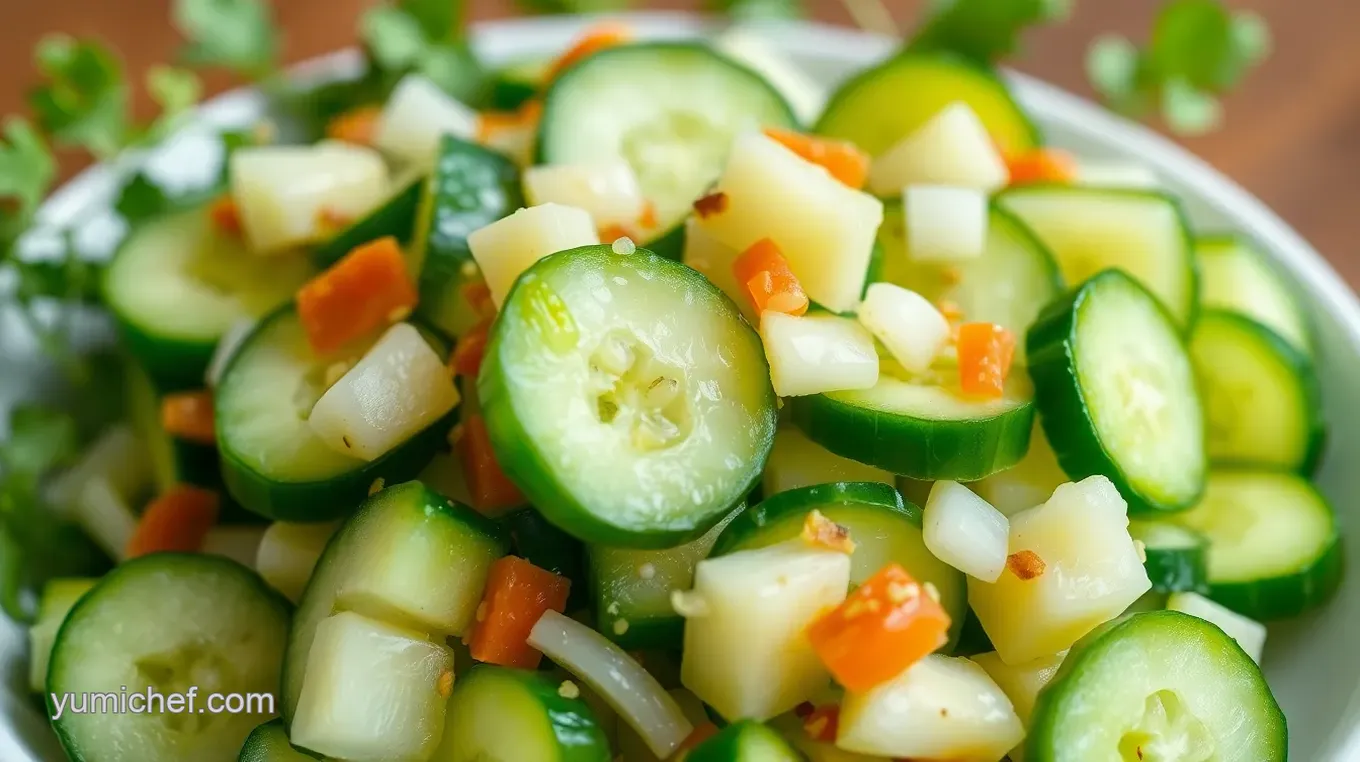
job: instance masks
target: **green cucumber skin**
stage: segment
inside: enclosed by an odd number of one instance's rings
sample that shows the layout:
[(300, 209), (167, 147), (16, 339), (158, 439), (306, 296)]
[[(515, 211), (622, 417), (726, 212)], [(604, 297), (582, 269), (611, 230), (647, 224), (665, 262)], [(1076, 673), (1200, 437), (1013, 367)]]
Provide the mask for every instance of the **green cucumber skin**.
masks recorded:
[(589, 586), (586, 571), (584, 544), (549, 522), (534, 507), (526, 507), (512, 512), (501, 519), (501, 523), (507, 528), (511, 541), (512, 552), (539, 567), (568, 579), (571, 583), (568, 605), (568, 612), (587, 606)]
[[(688, 762), (789, 762), (802, 759), (802, 755), (796, 751), (775, 731), (760, 722), (752, 720), (740, 720), (722, 728), (719, 732), (692, 749), (684, 758)], [(758, 748), (751, 749), (752, 744)]]
[(789, 515), (805, 513), (810, 507), (839, 503), (869, 505), (902, 515), (919, 528), (922, 524), (921, 510), (912, 503), (906, 502), (895, 488), (886, 484), (870, 482), (837, 482), (809, 486), (779, 493), (751, 506), (737, 515), (721, 533), (709, 553), (709, 557), (722, 556), (737, 550), (750, 539), (764, 530), (768, 524), (782, 520)]
[[(1308, 310), (1302, 308), (1297, 290), (1286, 282), (1285, 287), (1291, 297), (1292, 305), (1301, 322), (1303, 346), (1295, 346), (1298, 350), (1311, 357), (1315, 354), (1317, 343), (1317, 326)], [(1257, 247), (1247, 239), (1236, 233), (1214, 232), (1201, 234), (1195, 237), (1196, 250), (1209, 247), (1239, 247), (1250, 252), (1249, 256), (1262, 256)], [(1232, 311), (1229, 307), (1212, 307), (1209, 309), (1225, 309)], [(1278, 277), (1278, 268), (1271, 268), (1276, 273)], [(1205, 278), (1201, 272), (1201, 281)]]
[[(1110, 479), (1127, 502), (1130, 515), (1154, 515), (1188, 509), (1198, 502), (1204, 491), (1203, 480), (1198, 492), (1182, 504), (1170, 505), (1152, 502), (1136, 491), (1104, 448), (1090, 418), (1077, 376), (1075, 352), (1078, 312), (1091, 290), (1090, 286), (1102, 278), (1118, 277), (1147, 293), (1141, 284), (1117, 270), (1105, 270), (1045, 308), (1028, 331), (1026, 338), (1028, 369), (1035, 388), (1035, 398), (1044, 432), (1064, 472), (1075, 482), (1093, 475), (1104, 475)], [(1176, 324), (1159, 300), (1148, 294), (1166, 319)]]
[(1033, 400), (994, 417), (959, 421), (919, 419), (855, 406), (819, 394), (785, 399), (792, 420), (811, 439), (835, 454), (877, 467), (899, 475), (928, 480), (974, 481), (1013, 466), (1027, 454), (1036, 406)]
[[(684, 220), (682, 219), (670, 229), (643, 245), (642, 247), (661, 257), (678, 262), (682, 262), (686, 237)], [(612, 242), (606, 241), (606, 245)]]
[(1208, 589), (1206, 548), (1202, 546), (1194, 549), (1165, 549), (1145, 548), (1146, 559), (1144, 567), (1152, 583), (1152, 592), (1159, 593), (1190, 592), (1205, 593)]
[(206, 370), (215, 351), (218, 338), (201, 342), (156, 336), (128, 320), (117, 317), (116, 321), (121, 339), (131, 355), (143, 368), (161, 392), (172, 392), (199, 389), (204, 387)]
[(1252, 671), (1260, 682), (1260, 694), (1263, 712), (1255, 729), (1257, 733), (1272, 733), (1275, 753), (1266, 760), (1232, 760), (1227, 762), (1282, 762), (1287, 759), (1288, 732), (1284, 714), (1251, 659), (1236, 643), (1216, 626), (1181, 612), (1163, 610), (1124, 615), (1100, 626), (1077, 642), (1072, 648), (1054, 677), (1038, 695), (1031, 717), (1029, 732), (1025, 741), (1025, 759), (1037, 762), (1079, 762), (1081, 758), (1066, 754), (1056, 740), (1063, 737), (1062, 687), (1081, 674), (1088, 662), (1097, 660), (1106, 653), (1119, 650), (1125, 636), (1135, 638), (1141, 628), (1159, 626), (1193, 628), (1203, 637), (1212, 639), (1215, 654), (1234, 654), (1243, 670), (1236, 676), (1251, 679)]
[(455, 693), (462, 687), (467, 690), (476, 686), (477, 682), (484, 680), (513, 680), (543, 707), (545, 719), (552, 724), (558, 753), (555, 759), (541, 762), (609, 762), (611, 755), (609, 741), (589, 705), (582, 698), (566, 698), (559, 693), (560, 683), (549, 679), (539, 672), (509, 668), (487, 664), (478, 664), (456, 682)]
[(316, 266), (323, 269), (337, 262), (355, 248), (371, 241), (390, 236), (396, 238), (400, 244), (405, 245), (411, 240), (415, 230), (417, 210), (420, 201), (423, 181), (417, 181), (410, 184), (396, 195), (355, 223), (328, 240), (316, 246), (311, 257)]
[(1342, 539), (1335, 530), (1327, 549), (1307, 568), (1286, 576), (1239, 582), (1209, 582), (1209, 597), (1228, 608), (1251, 619), (1266, 621), (1292, 618), (1323, 604), (1332, 598), (1340, 587), (1345, 565)]
[(322, 760), (322, 757), (312, 752), (290, 745), (282, 719), (275, 719), (258, 727), (247, 737), (240, 754), (238, 762), (302, 762), (306, 760)]

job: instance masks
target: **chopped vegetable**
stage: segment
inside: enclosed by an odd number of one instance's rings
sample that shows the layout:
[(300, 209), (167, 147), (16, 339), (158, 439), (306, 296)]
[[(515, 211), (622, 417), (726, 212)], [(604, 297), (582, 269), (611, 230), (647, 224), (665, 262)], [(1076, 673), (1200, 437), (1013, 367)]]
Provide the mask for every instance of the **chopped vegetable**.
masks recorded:
[(932, 485), (923, 513), (923, 535), (925, 544), (932, 554), (954, 567), (981, 581), (994, 583), (1007, 566), (1009, 527), (1007, 518), (966, 486), (953, 481), (941, 480)]
[(545, 78), (550, 82), (573, 65), (603, 50), (625, 44), (632, 41), (634, 35), (628, 26), (615, 22), (604, 22), (587, 29), (553, 64)]
[(879, 363), (872, 336), (854, 320), (821, 314), (801, 317), (768, 311), (761, 314), (760, 332), (769, 364), (771, 379), (776, 392), (780, 397), (810, 395), (830, 391), (871, 388), (879, 379)]
[(913, 373), (924, 373), (948, 343), (951, 335), (951, 327), (944, 314), (926, 299), (917, 293), (890, 283), (873, 283), (867, 289), (857, 315), (859, 321), (880, 342), (886, 347), (896, 361), (906, 370)]
[(138, 519), (110, 479), (102, 476), (94, 476), (82, 482), (74, 504), (72, 517), (92, 540), (115, 561), (125, 560), (132, 539), (138, 531)]
[(870, 163), (870, 157), (848, 141), (817, 137), (782, 129), (766, 128), (764, 133), (809, 162), (819, 165), (848, 187), (858, 190), (862, 189), (867, 181)]
[(297, 296), (298, 315), (307, 333), (308, 342), (319, 355), (330, 354), (369, 336), (387, 324), (404, 318), (415, 306), (418, 295), (401, 250), (395, 238), (387, 237), (356, 248), (329, 269), (315, 277), (300, 289)]
[(161, 416), (161, 426), (171, 435), (190, 441), (206, 444), (214, 444), (216, 440), (213, 404), (211, 391), (201, 390), (192, 392), (180, 392), (167, 395), (162, 399)]
[(1193, 592), (1179, 592), (1171, 594), (1167, 602), (1167, 608), (1195, 616), (1215, 624), (1237, 643), (1255, 662), (1260, 663), (1267, 634), (1265, 626), (1201, 595)]
[(403, 78), (392, 93), (377, 122), (373, 144), (387, 155), (410, 167), (428, 170), (432, 168), (441, 138), (447, 133), (463, 139), (473, 139), (478, 133), (479, 118), (478, 113), (450, 96), (427, 77), (419, 74), (411, 74)]
[(484, 419), (479, 414), (468, 418), (463, 424), (464, 430), (456, 445), (461, 458), (473, 508), (487, 515), (499, 515), (511, 509), (525, 504), (526, 500), (517, 487), (509, 479), (496, 461)]
[(829, 519), (818, 510), (813, 509), (806, 515), (800, 536), (802, 540), (812, 546), (850, 554), (854, 552), (856, 546), (849, 529)]
[(379, 107), (371, 105), (357, 107), (334, 118), (326, 127), (326, 136), (331, 139), (363, 146), (372, 146), (376, 143), (382, 111)]
[(231, 237), (239, 237), (243, 232), (239, 209), (230, 195), (224, 195), (213, 201), (209, 208), (209, 215), (215, 228), (219, 233)]
[(490, 291), (494, 304), (499, 309), (519, 275), (540, 259), (557, 251), (601, 243), (590, 213), (578, 208), (549, 203), (518, 210), (507, 217), (472, 232), (466, 241)]
[(807, 635), (819, 657), (839, 683), (851, 691), (863, 692), (892, 679), (923, 657), (946, 643), (951, 619), (934, 597), (897, 563), (890, 563), (855, 589), (837, 608), (823, 615), (809, 626)]
[(188, 485), (178, 485), (150, 503), (142, 515), (132, 536), (127, 544), (126, 557), (131, 558), (157, 552), (192, 552), (200, 550), (208, 532), (217, 521), (220, 499), (218, 493)]
[(483, 320), (475, 325), (459, 339), (449, 361), (449, 367), (454, 374), (475, 380), (479, 371), (485, 351), (491, 324), (491, 320)]
[(989, 398), (1001, 398), (1004, 394), (1005, 382), (1010, 371), (1015, 349), (1015, 337), (1005, 328), (991, 323), (967, 323), (959, 326), (957, 342), (960, 389), (966, 394)]
[(765, 468), (762, 484), (765, 496), (808, 486), (838, 482), (877, 482), (893, 485), (895, 478), (891, 473), (833, 454), (810, 440), (797, 427), (784, 425), (776, 432), (774, 445)]
[[(780, 92), (790, 104), (801, 122), (809, 124), (813, 123), (821, 113), (826, 100), (826, 95), (822, 86), (813, 80), (796, 64), (769, 43), (764, 32), (758, 28), (749, 29), (739, 26), (726, 30), (714, 44), (719, 51), (757, 72)], [(774, 0), (776, 4), (784, 0)]]
[(536, 566), (517, 556), (506, 556), (494, 562), (490, 568), (485, 594), (469, 639), (470, 654), (478, 661), (525, 669), (537, 669), (542, 654), (527, 643), (529, 633), (545, 611), (564, 612), (570, 590), (570, 580)]
[(737, 283), (743, 285), (750, 302), (758, 314), (770, 311), (797, 316), (805, 313), (809, 305), (809, 300), (779, 249), (772, 239), (765, 238), (755, 243), (734, 261), (732, 267)]
[(903, 198), (906, 229), (907, 255), (913, 260), (923, 262), (951, 262), (976, 259), (982, 256), (987, 242), (989, 222), (988, 202), (986, 192), (973, 188), (915, 184), (905, 187)]
[(1080, 169), (1076, 161), (1070, 154), (1056, 149), (1046, 148), (1038, 148), (1028, 152), (1009, 157), (1006, 161), (1010, 185), (1016, 185), (1046, 183), (1073, 183), (1080, 177)]
[(939, 185), (971, 188), (989, 193), (1006, 185), (1008, 179), (1007, 168), (986, 128), (972, 108), (960, 101), (944, 108), (920, 128), (875, 158), (869, 174), (868, 189), (873, 193), (884, 196), (896, 195), (909, 185)]
[[(523, 180), (525, 197), (530, 205), (553, 203), (577, 207), (589, 213), (597, 227), (604, 229), (612, 226), (622, 228), (626, 236), (629, 229), (639, 227), (644, 213), (645, 203), (637, 177), (629, 164), (621, 159), (613, 162), (590, 164), (562, 164), (531, 167), (525, 170)], [(613, 240), (607, 235), (601, 235), (601, 241)]]
[(1008, 665), (993, 651), (972, 656), (970, 660), (982, 667), (1010, 700), (1018, 717), (1028, 728), (1038, 694), (1055, 676), (1068, 652), (1064, 651), (1054, 655), (1043, 657), (1017, 665)]
[(266, 581), (292, 601), (298, 601), (309, 578), (327, 543), (338, 527), (337, 522), (305, 523), (274, 522), (266, 529), (258, 547), (255, 561), (253, 565)]

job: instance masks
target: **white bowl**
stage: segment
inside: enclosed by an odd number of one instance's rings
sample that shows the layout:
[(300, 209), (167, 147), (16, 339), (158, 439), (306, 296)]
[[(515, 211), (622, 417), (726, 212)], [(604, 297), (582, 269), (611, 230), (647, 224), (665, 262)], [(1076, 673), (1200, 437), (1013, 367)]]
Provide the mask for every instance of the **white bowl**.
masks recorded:
[[(1330, 441), (1318, 481), (1338, 510), (1342, 530), (1348, 540), (1356, 528), (1349, 504), (1360, 496), (1360, 469), (1347, 466), (1360, 460), (1360, 394), (1352, 380), (1360, 378), (1360, 304), (1345, 283), (1309, 245), (1259, 201), (1200, 160), (1152, 132), (1049, 85), (1021, 75), (1010, 76), (1019, 99), (1055, 143), (1091, 157), (1133, 159), (1148, 166), (1185, 201), (1197, 227), (1237, 231), (1255, 240), (1293, 280), (1313, 309)], [(1271, 628), (1264, 661), (1268, 678), (1288, 717), (1292, 759), (1326, 762), (1360, 759), (1360, 660), (1353, 655), (1354, 637), (1360, 631), (1360, 565), (1348, 565), (1341, 594), (1326, 608)], [(25, 691), (26, 660), (24, 631), (7, 622), (0, 626), (0, 663), (7, 687), (0, 689), (0, 760), (7, 762), (58, 762), (64, 758), (46, 722)], [(792, 24), (771, 29), (772, 41), (823, 84), (830, 86), (892, 52), (892, 40), (844, 29), (811, 24)], [(578, 17), (549, 17), (482, 24), (475, 28), (474, 45), (488, 62), (500, 63), (562, 49), (591, 20)], [(71, 223), (110, 197), (119, 173), (102, 166), (81, 175), (59, 191), (43, 209), (44, 219), (55, 224)], [(689, 37), (704, 34), (706, 22), (688, 14), (632, 14), (627, 20), (645, 37)], [(224, 124), (244, 124), (260, 113), (264, 104), (258, 93), (242, 90), (222, 95), (203, 109), (205, 119)], [(13, 371), (22, 341), (0, 328), (0, 357), (7, 358), (0, 383), (0, 408), (33, 381)], [(360, 61), (353, 50), (305, 63), (300, 76), (327, 76), (354, 70)]]

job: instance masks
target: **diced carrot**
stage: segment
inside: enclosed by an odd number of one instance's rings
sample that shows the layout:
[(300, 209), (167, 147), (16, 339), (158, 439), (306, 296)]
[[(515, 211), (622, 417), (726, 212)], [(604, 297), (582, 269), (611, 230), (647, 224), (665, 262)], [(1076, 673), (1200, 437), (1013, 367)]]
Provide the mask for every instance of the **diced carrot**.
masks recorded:
[(1010, 177), (1010, 185), (1018, 185), (1042, 183), (1070, 183), (1075, 181), (1078, 173), (1077, 163), (1070, 154), (1056, 149), (1039, 148), (1027, 152), (1007, 157), (1006, 162)]
[(214, 227), (222, 234), (233, 237), (239, 237), (242, 233), (242, 227), (238, 208), (230, 195), (223, 195), (214, 200), (209, 208), (209, 216)]
[(600, 228), (598, 232), (600, 240), (603, 242), (610, 243), (621, 238), (627, 237), (631, 238), (633, 235), (628, 229), (620, 225), (611, 223)]
[(490, 321), (483, 320), (471, 328), (462, 336), (458, 340), (454, 350), (450, 357), (449, 366), (454, 375), (458, 375), (475, 380), (481, 365), (489, 333)]
[(801, 285), (792, 272), (787, 261), (773, 240), (766, 238), (756, 242), (733, 262), (733, 271), (738, 283), (743, 284), (757, 313), (768, 310), (794, 315), (802, 315), (808, 310), (809, 300)]
[(464, 422), (464, 431), (457, 443), (473, 507), (483, 514), (494, 517), (503, 514), (508, 510), (525, 504), (526, 500), (515, 485), (509, 479), (496, 461), (484, 419), (479, 415), (474, 415)]
[(206, 390), (167, 394), (162, 400), (161, 409), (161, 426), (171, 435), (190, 441), (205, 444), (214, 444), (216, 440), (214, 409), (212, 393)]
[(532, 670), (538, 667), (542, 654), (526, 642), (530, 632), (541, 616), (548, 610), (563, 613), (570, 591), (571, 580), (538, 567), (520, 557), (506, 556), (495, 561), (490, 568), (483, 600), (479, 606), (468, 644), (472, 657), (481, 662)]
[(725, 212), (729, 205), (729, 198), (724, 192), (717, 192), (702, 197), (695, 201), (692, 206), (696, 214), (702, 219)]
[(369, 105), (356, 107), (333, 118), (326, 127), (327, 137), (357, 145), (369, 146), (373, 144), (382, 110), (378, 105)]
[(690, 751), (719, 732), (718, 728), (712, 721), (706, 721), (694, 727), (691, 732), (680, 744), (669, 759), (673, 762), (683, 762)]
[(627, 26), (617, 22), (602, 22), (590, 28), (564, 53), (555, 61), (546, 79), (551, 82), (564, 71), (579, 62), (603, 50), (629, 43), (633, 38), (632, 30)]
[(656, 228), (660, 225), (655, 205), (649, 200), (645, 200), (638, 222), (640, 226), (645, 230), (650, 230)]
[(396, 238), (386, 237), (357, 247), (331, 267), (302, 286), (297, 295), (297, 310), (311, 347), (319, 354), (328, 354), (373, 333), (390, 322), (401, 319), (415, 306), (418, 296)]
[(159, 552), (195, 552), (200, 550), (205, 537), (217, 520), (220, 501), (219, 495), (215, 492), (188, 485), (176, 485), (149, 504), (139, 521), (126, 549), (128, 558)]
[(834, 743), (838, 731), (839, 709), (837, 705), (831, 704), (814, 709), (802, 718), (803, 729), (812, 740), (825, 743)]
[(317, 211), (316, 220), (316, 226), (319, 231), (329, 234), (333, 234), (343, 231), (355, 222), (356, 218), (351, 215), (345, 214), (327, 206), (323, 206)]
[(834, 678), (849, 691), (863, 692), (895, 677), (946, 642), (951, 619), (936, 599), (898, 564), (891, 562), (853, 591), (842, 604), (814, 621), (807, 632), (811, 644)]
[(989, 398), (998, 398), (1004, 395), (1004, 385), (1012, 363), (1016, 342), (1015, 335), (1003, 327), (992, 323), (966, 323), (958, 327), (957, 343), (960, 387), (965, 394)]
[(808, 161), (823, 167), (841, 183), (857, 190), (862, 189), (867, 181), (871, 157), (850, 142), (812, 136), (796, 132), (772, 128), (766, 128), (764, 133)]
[(485, 318), (494, 317), (496, 310), (489, 287), (483, 279), (475, 279), (464, 283), (460, 288), (463, 297), (476, 314)]

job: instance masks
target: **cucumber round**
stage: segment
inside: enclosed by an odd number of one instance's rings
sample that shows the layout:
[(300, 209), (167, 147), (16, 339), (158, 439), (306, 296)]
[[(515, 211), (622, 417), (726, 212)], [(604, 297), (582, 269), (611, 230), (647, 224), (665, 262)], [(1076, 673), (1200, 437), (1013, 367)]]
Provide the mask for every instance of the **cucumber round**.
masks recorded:
[(1218, 470), (1211, 472), (1203, 499), (1195, 509), (1175, 517), (1176, 522), (1201, 533), (1208, 539), (1208, 578), (1211, 598), (1245, 616), (1261, 621), (1291, 617), (1325, 602), (1339, 587), (1342, 571), (1341, 541), (1333, 509), (1312, 483), (1294, 474), (1268, 471)]
[[(883, 272), (872, 279), (887, 281), (919, 293), (934, 303), (953, 302), (969, 322), (989, 322), (1003, 326), (1017, 336), (1022, 336), (1043, 308), (1063, 292), (1063, 281), (1054, 256), (1023, 223), (997, 205), (992, 206), (989, 213), (986, 247), (981, 257), (949, 264), (914, 261), (906, 250), (904, 211), (900, 200), (885, 201), (885, 218), (878, 237), (883, 249), (892, 253), (884, 258)], [(1015, 363), (1024, 364), (1024, 347), (1017, 347)]]
[(876, 157), (917, 130), (947, 106), (962, 101), (974, 111), (1002, 151), (1009, 154), (1030, 150), (1042, 142), (1039, 130), (1015, 101), (1005, 84), (995, 72), (956, 56), (932, 53), (910, 53), (892, 57), (883, 63), (859, 74), (841, 87), (830, 99), (815, 129), (820, 134), (850, 141)]
[(1307, 355), (1312, 353), (1311, 328), (1307, 316), (1290, 286), (1281, 275), (1251, 243), (1237, 236), (1213, 235), (1197, 238), (1195, 245), (1200, 274), (1201, 306), (1207, 309), (1219, 309), (1242, 314), (1270, 328)]
[(1077, 284), (1108, 268), (1119, 268), (1138, 281), (1163, 304), (1182, 331), (1193, 325), (1198, 304), (1198, 275), (1189, 223), (1177, 198), (1163, 192), (1061, 185), (1026, 185), (1005, 190), (997, 196), (997, 203), (1027, 225), (1055, 256), (1066, 283)]
[(1149, 595), (1164, 594), (1184, 591), (1201, 592), (1207, 590), (1208, 576), (1208, 542), (1203, 535), (1179, 525), (1166, 522), (1132, 520), (1129, 524), (1129, 531), (1132, 538), (1143, 543), (1145, 556), (1144, 567), (1153, 585)]
[(265, 314), (289, 299), (314, 271), (304, 256), (261, 257), (251, 252), (239, 241), (216, 233), (202, 207), (150, 220), (133, 231), (124, 241), (103, 275), (103, 297), (117, 320), (128, 349), (164, 391), (203, 387), (205, 371), (218, 341), (235, 323)]
[[(328, 367), (341, 358), (316, 356), (310, 348), (295, 309), (291, 305), (262, 320), (242, 344), (226, 368), (215, 394), (217, 434), (224, 481), (231, 496), (246, 508), (273, 519), (289, 521), (325, 521), (348, 515), (369, 493), (374, 482), (397, 483), (417, 476), (443, 443), (457, 415), (457, 409), (374, 461), (364, 461), (335, 452), (313, 433), (305, 417), (325, 389), (322, 385)], [(447, 356), (449, 347), (430, 331), (424, 333), (438, 355)]]
[(1312, 360), (1301, 350), (1264, 325), (1240, 314), (1210, 309), (1200, 314), (1189, 340), (1189, 352), (1200, 381), (1206, 408), (1207, 443), (1209, 458), (1216, 463), (1311, 472), (1322, 449), (1324, 427), (1321, 411), (1319, 386)]
[(636, 172), (645, 198), (655, 204), (659, 221), (669, 229), (687, 215), (692, 204), (722, 172), (730, 145), (739, 133), (754, 126), (793, 127), (798, 123), (788, 102), (761, 76), (698, 42), (657, 42), (616, 47), (590, 56), (556, 78), (546, 93), (537, 146), (539, 163), (582, 163), (626, 160)]
[[(971, 399), (956, 392), (956, 382), (940, 385), (907, 381), (891, 375), (886, 368), (872, 389), (834, 392), (786, 399), (791, 419), (808, 437), (835, 454), (915, 479), (971, 481), (981, 479), (1018, 463), (1027, 452), (1035, 411), (1030, 382), (1021, 372), (1012, 372), (1003, 397), (993, 400)], [(945, 367), (939, 376), (958, 375)]]
[(849, 528), (857, 547), (851, 557), (851, 584), (860, 584), (891, 562), (898, 563), (920, 582), (933, 584), (939, 592), (941, 604), (951, 616), (950, 642), (956, 641), (967, 611), (967, 588), (965, 575), (932, 555), (923, 543), (921, 510), (915, 505), (904, 501), (896, 489), (886, 484), (863, 482), (839, 482), (791, 490), (774, 495), (738, 514), (719, 536), (710, 553), (710, 557), (767, 546), (798, 537), (801, 532), (806, 515), (815, 509), (833, 521)]
[(443, 741), (433, 757), (434, 762), (481, 762), (485, 760), (519, 760), (539, 762), (609, 762), (612, 757), (606, 736), (590, 707), (580, 697), (571, 697), (564, 684), (535, 672), (479, 664), (457, 680), (448, 707)]
[(1287, 756), (1286, 720), (1258, 667), (1236, 642), (1214, 624), (1173, 610), (1133, 614), (1101, 627), (1075, 644), (1052, 681), (1038, 694), (1024, 751), (1027, 762), (1088, 762), (1093, 759), (1212, 760), (1219, 762), (1282, 762)]
[(761, 342), (731, 301), (697, 272), (641, 249), (630, 255), (615, 254), (609, 246), (591, 246), (555, 253), (534, 264), (513, 286), (493, 327), (478, 380), (478, 396), (498, 462), (523, 493), (551, 522), (584, 541), (618, 547), (669, 548), (702, 534), (742, 500), (758, 480), (772, 445), (776, 420), (775, 399)]
[(804, 758), (780, 733), (760, 722), (748, 719), (738, 721), (727, 726), (689, 751), (683, 758), (688, 762), (803, 762)]
[(1064, 471), (1075, 481), (1097, 474), (1110, 478), (1128, 503), (1131, 514), (1182, 510), (1193, 505), (1202, 493), (1207, 472), (1203, 416), (1192, 365), (1176, 325), (1156, 298), (1121, 270), (1106, 270), (1089, 279), (1071, 294), (1047, 307), (1027, 335), (1028, 362), (1044, 431)]
[[(234, 759), (250, 731), (274, 711), (268, 700), (253, 713), (206, 713), (211, 693), (273, 696), (289, 625), (289, 604), (252, 571), (235, 562), (212, 555), (162, 553), (135, 558), (115, 568), (76, 604), (58, 632), (48, 672), (49, 710), (58, 737), (73, 762), (227, 762)], [(161, 712), (124, 712), (121, 696), (146, 695), (151, 689), (166, 697), (195, 690), (194, 705), (176, 713), (168, 703)], [(101, 711), (92, 694), (102, 694), (116, 700)], [(59, 707), (51, 697), (60, 696), (67, 706)]]
[(320, 756), (291, 745), (283, 722), (278, 718), (256, 728), (246, 739), (239, 756), (238, 762), (312, 762), (323, 758)]
[(384, 203), (328, 240), (319, 244), (313, 249), (311, 257), (319, 269), (329, 267), (359, 246), (384, 237), (394, 237), (404, 246), (409, 243), (415, 231), (418, 207), (420, 203), (424, 181), (419, 179), (409, 183)]

